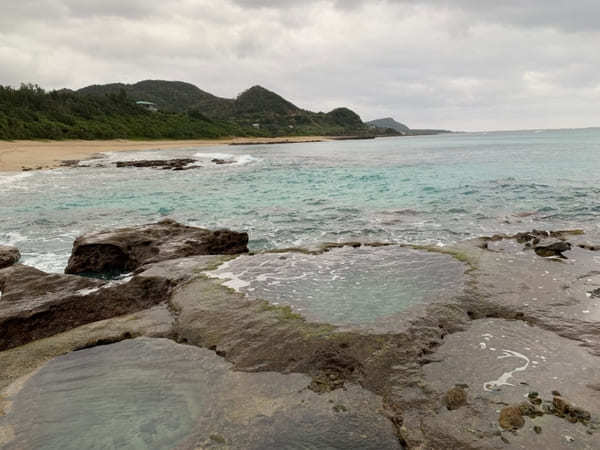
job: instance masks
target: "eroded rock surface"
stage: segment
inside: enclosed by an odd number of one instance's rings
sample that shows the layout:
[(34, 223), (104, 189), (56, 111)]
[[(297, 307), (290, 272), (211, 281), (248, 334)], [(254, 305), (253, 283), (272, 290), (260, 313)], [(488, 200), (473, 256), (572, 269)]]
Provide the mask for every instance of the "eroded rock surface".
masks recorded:
[(116, 283), (70, 275), (49, 274), (24, 265), (16, 265), (0, 270), (0, 290), (2, 294), (0, 301), (0, 351), (15, 347), (71, 329), (84, 324), (146, 309), (165, 301), (174, 283), (164, 277), (142, 276), (135, 276), (126, 282)]
[(0, 269), (10, 266), (18, 262), (21, 256), (19, 251), (17, 248), (10, 246), (0, 245)]
[(12, 437), (3, 448), (58, 448), (62, 449), (135, 447), (153, 449), (175, 448), (186, 449), (221, 447), (240, 449), (289, 448), (344, 448), (389, 449), (400, 448), (391, 423), (377, 411), (382, 399), (358, 386), (319, 395), (305, 388), (311, 379), (304, 375), (267, 372), (255, 373), (234, 372), (231, 365), (211, 351), (166, 340), (142, 338), (76, 352), (56, 358), (45, 365), (18, 388), (13, 389), (8, 399), (11, 403), (10, 411), (0, 419), (0, 426), (10, 430)]
[(247, 252), (248, 234), (225, 230), (210, 230), (182, 225), (172, 220), (165, 220), (154, 224), (86, 234), (76, 239), (65, 273), (73, 274), (90, 273), (120, 273), (132, 271), (146, 264), (167, 260), (198, 255), (238, 254)]
[[(62, 357), (45, 366), (27, 382), (15, 384), (24, 388), (5, 391), (0, 402), (7, 420), (0, 419), (0, 436), (8, 436), (11, 446), (51, 438), (61, 445), (67, 429), (47, 433), (34, 412), (31, 392), (36, 386), (47, 385), (42, 400), (50, 404), (57, 389), (74, 401), (64, 407), (66, 416), (74, 416), (80, 394), (87, 391), (100, 407), (106, 399), (91, 385), (97, 381), (112, 383), (103, 367), (122, 367), (131, 373), (147, 370), (154, 375), (135, 385), (120, 410), (135, 423), (129, 431), (107, 419), (110, 428), (118, 431), (114, 436), (103, 430), (99, 443), (123, 434), (148, 447), (166, 445), (159, 437), (167, 434), (183, 448), (236, 447), (244, 440), (251, 447), (290, 446), (365, 448), (374, 442), (378, 448), (440, 449), (596, 448), (599, 434), (600, 322), (600, 261), (594, 248), (578, 233), (537, 231), (513, 236), (503, 236), (464, 242), (445, 249), (434, 248), (418, 250), (445, 253), (464, 263), (464, 287), (456, 292), (441, 291), (436, 302), (411, 307), (393, 316), (394, 325), (368, 329), (314, 322), (290, 301), (287, 307), (242, 295), (203, 275), (229, 257), (187, 256), (176, 250), (178, 244), (144, 252), (155, 245), (132, 238), (133, 245), (113, 245), (109, 232), (97, 241), (132, 257), (136, 277), (166, 280), (176, 287), (158, 305), (131, 314), (91, 323), (0, 353), (0, 388), (65, 351), (128, 340), (120, 344), (91, 348)], [(154, 394), (166, 392), (159, 400), (170, 408), (188, 397), (187, 405), (203, 405), (172, 413), (178, 423), (154, 417)], [(74, 369), (83, 361), (96, 371), (89, 378), (62, 380), (51, 374)], [(151, 341), (140, 346), (129, 338), (140, 336), (162, 336), (184, 345), (164, 344), (165, 350), (146, 352), (145, 348), (159, 348)], [(569, 259), (539, 257), (534, 247), (562, 244)], [(71, 422), (57, 415), (57, 422), (81, 428), (91, 413), (103, 413), (101, 409), (90, 408)], [(176, 382), (157, 390), (156, 382), (170, 366), (182, 369), (168, 376)], [(380, 439), (362, 431), (357, 419), (381, 433)], [(273, 385), (276, 394), (264, 400), (262, 383)], [(204, 416), (215, 404), (228, 414)], [(388, 442), (385, 425), (392, 428), (396, 438)], [(91, 280), (100, 291), (108, 290), (103, 281)], [(283, 383), (294, 387), (294, 394), (278, 389)], [(262, 434), (267, 425), (276, 431), (267, 438)], [(358, 416), (351, 414), (359, 403), (365, 409)], [(188, 366), (202, 360), (201, 368), (190, 371)], [(254, 259), (243, 257), (252, 272)], [(323, 425), (305, 421), (315, 416)], [(245, 390), (235, 391), (231, 379)], [(103, 251), (89, 252), (90, 260)], [(352, 426), (360, 433), (346, 434)], [(157, 232), (156, 240), (169, 237)], [(87, 437), (80, 433), (78, 445)], [(322, 406), (327, 401), (328, 416)]]

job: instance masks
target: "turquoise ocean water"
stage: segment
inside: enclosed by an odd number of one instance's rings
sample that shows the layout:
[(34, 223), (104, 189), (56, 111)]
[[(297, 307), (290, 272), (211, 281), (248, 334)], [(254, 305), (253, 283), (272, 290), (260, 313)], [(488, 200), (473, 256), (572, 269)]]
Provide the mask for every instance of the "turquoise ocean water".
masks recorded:
[[(48, 171), (0, 174), (0, 242), (19, 246), (24, 262), (46, 270), (62, 272), (75, 237), (84, 232), (120, 226), (151, 222), (169, 216), (187, 224), (212, 228), (221, 226), (249, 232), (251, 249), (305, 246), (320, 242), (357, 240), (444, 244), (475, 236), (532, 229), (583, 228), (595, 235), (600, 229), (600, 129), (479, 133), (418, 137), (264, 146), (206, 147), (107, 154), (104, 159), (83, 163), (94, 165), (100, 163), (108, 167), (66, 168)], [(182, 156), (198, 158), (201, 169), (177, 172), (151, 169), (116, 168), (111, 163), (118, 160), (174, 158)], [(211, 157), (235, 158), (235, 165), (214, 165)]]

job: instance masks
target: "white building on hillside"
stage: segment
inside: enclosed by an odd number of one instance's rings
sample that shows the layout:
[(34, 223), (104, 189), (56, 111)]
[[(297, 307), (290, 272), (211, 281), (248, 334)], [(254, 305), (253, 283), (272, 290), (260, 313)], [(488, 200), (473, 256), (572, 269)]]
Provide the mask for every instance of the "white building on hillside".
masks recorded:
[(146, 101), (136, 101), (136, 104), (148, 110), (153, 112), (157, 112), (158, 110), (158, 108), (155, 103)]

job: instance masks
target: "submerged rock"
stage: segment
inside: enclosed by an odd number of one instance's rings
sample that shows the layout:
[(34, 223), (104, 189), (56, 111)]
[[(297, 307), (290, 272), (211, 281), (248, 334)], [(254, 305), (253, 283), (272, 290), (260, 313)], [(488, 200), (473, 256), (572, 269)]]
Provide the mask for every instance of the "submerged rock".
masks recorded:
[(355, 385), (345, 389), (320, 395), (304, 388), (310, 380), (306, 375), (269, 372), (247, 373), (234, 371), (232, 365), (211, 351), (162, 339), (139, 338), (106, 346), (91, 348), (57, 357), (40, 368), (21, 389), (15, 388), (9, 397), (12, 404), (11, 410), (0, 419), (0, 429), (11, 429), (10, 438), (4, 447), (0, 434), (0, 447), (8, 449), (35, 448), (109, 448), (180, 449), (217, 448), (243, 449), (326, 448), (400, 449), (393, 426), (379, 411), (382, 398)]
[(182, 225), (172, 220), (164, 220), (154, 224), (86, 234), (76, 239), (65, 273), (73, 274), (90, 273), (119, 273), (132, 271), (146, 264), (173, 259), (198, 255), (237, 254), (248, 252), (248, 234), (225, 230), (210, 230)]
[(133, 277), (130, 281), (119, 284), (71, 275), (49, 274), (28, 266), (18, 264), (11, 267), (0, 270), (0, 290), (2, 294), (0, 305), (0, 351), (15, 347), (69, 330), (81, 325), (129, 313), (143, 310), (166, 300), (172, 286), (171, 281), (164, 278), (140, 276)]
[(10, 266), (18, 262), (21, 256), (19, 251), (17, 248), (10, 246), (0, 245), (0, 269)]

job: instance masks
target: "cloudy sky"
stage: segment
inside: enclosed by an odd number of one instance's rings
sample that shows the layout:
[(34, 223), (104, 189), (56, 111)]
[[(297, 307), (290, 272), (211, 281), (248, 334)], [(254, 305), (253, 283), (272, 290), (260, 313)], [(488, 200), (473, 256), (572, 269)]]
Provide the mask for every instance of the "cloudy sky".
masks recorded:
[(233, 97), (255, 83), (274, 90), (303, 108), (326, 111), (341, 105), (352, 107), (365, 120), (390, 116), (413, 127), (437, 127), (466, 130), (600, 126), (600, 2), (596, 0), (278, 0), (2, 0), (0, 19), (0, 84), (17, 86), (22, 82), (33, 82), (49, 89), (119, 81), (132, 82), (144, 79), (185, 80), (219, 96)]

